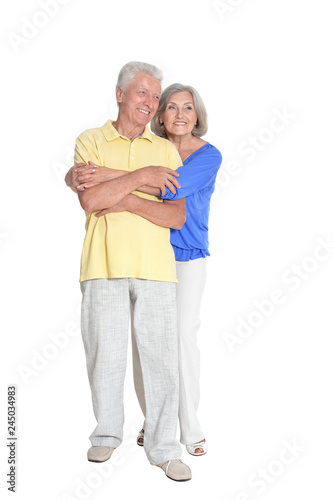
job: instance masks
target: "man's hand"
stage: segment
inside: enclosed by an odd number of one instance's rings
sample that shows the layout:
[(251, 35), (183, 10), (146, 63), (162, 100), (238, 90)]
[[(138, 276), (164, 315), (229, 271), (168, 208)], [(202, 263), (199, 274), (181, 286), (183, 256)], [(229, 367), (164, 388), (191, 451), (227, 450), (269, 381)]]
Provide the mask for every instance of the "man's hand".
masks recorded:
[(145, 180), (143, 185), (151, 186), (152, 187), (157, 188), (161, 191), (161, 195), (164, 196), (166, 192), (166, 186), (174, 195), (176, 192), (175, 187), (179, 189), (180, 185), (176, 178), (180, 175), (175, 171), (171, 169), (165, 167), (159, 166), (149, 166), (141, 169)]

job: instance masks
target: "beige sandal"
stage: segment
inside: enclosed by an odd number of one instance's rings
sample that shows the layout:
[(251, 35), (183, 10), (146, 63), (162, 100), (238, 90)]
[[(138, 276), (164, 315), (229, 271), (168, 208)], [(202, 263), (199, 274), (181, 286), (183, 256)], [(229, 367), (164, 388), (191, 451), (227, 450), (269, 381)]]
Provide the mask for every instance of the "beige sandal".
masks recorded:
[[(190, 454), (194, 456), (199, 456), (203, 455), (207, 453), (207, 444), (205, 440), (205, 439), (201, 441), (193, 444), (187, 445), (186, 444), (186, 449), (188, 452)], [(195, 451), (198, 450), (200, 449), (203, 451), (197, 452)]]
[(144, 446), (144, 429), (141, 429), (141, 430), (138, 435), (137, 438), (137, 445), (142, 446)]

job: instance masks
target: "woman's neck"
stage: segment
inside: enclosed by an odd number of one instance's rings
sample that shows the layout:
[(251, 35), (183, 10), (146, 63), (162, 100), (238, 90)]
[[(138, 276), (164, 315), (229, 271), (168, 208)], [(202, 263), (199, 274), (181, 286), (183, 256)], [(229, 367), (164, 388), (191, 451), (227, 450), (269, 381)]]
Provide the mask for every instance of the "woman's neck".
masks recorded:
[(187, 134), (182, 136), (168, 135), (167, 133), (166, 137), (169, 141), (173, 143), (177, 149), (181, 157), (182, 161), (183, 161), (195, 151), (204, 145), (207, 142), (200, 138), (196, 137), (191, 134)]

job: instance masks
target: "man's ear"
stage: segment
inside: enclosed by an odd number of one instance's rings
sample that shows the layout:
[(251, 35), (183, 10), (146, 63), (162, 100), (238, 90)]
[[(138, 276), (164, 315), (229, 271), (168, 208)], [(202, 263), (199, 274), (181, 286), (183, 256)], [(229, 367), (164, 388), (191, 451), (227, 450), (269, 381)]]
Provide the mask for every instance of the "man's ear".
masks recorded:
[(124, 93), (122, 89), (118, 86), (116, 88), (116, 99), (118, 103), (121, 103), (122, 102), (122, 98)]

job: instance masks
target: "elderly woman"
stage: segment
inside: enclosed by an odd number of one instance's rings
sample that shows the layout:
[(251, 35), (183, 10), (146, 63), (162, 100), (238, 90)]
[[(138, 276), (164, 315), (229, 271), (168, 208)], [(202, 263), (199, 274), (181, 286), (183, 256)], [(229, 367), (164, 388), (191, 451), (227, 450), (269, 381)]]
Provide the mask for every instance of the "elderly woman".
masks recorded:
[[(197, 344), (197, 334), (200, 323), (200, 307), (206, 279), (206, 257), (209, 256), (208, 225), (211, 196), (214, 190), (216, 176), (222, 160), (221, 153), (212, 145), (200, 138), (207, 133), (207, 112), (200, 96), (193, 87), (174, 83), (164, 90), (161, 97), (158, 110), (151, 124), (152, 132), (169, 140), (176, 146), (184, 165), (177, 170), (178, 175), (176, 186), (170, 185), (165, 194), (159, 193), (161, 198), (167, 200), (176, 200), (186, 197), (186, 222), (180, 230), (172, 229), (170, 239), (175, 255), (177, 267), (177, 305), (179, 352), (180, 398), (179, 408), (180, 440), (186, 447), (187, 451), (194, 456), (200, 456), (207, 452), (206, 440), (197, 415), (200, 393), (199, 387), (200, 355)], [(72, 168), (65, 178), (68, 186), (79, 190), (109, 179), (109, 169), (93, 166), (79, 165), (74, 175)], [(145, 415), (145, 404), (140, 362), (135, 342), (133, 340), (133, 367), (136, 392), (142, 410)], [(131, 210), (126, 201), (109, 209), (103, 210), (95, 215), (99, 217), (109, 212)], [(139, 433), (137, 443), (143, 446), (144, 428)], [(151, 194), (156, 194), (148, 185), (140, 190)], [(124, 172), (113, 171), (110, 175), (123, 175)]]
[[(181, 187), (174, 195), (168, 188), (162, 199), (174, 200), (186, 197), (186, 222), (180, 230), (171, 229), (170, 239), (176, 257), (178, 285), (177, 290), (180, 390), (179, 419), (181, 435), (180, 439), (190, 454), (197, 456), (207, 453), (207, 445), (198, 419), (200, 355), (197, 343), (197, 334), (200, 323), (200, 307), (206, 279), (206, 257), (209, 256), (208, 225), (211, 196), (214, 190), (216, 176), (222, 160), (220, 152), (212, 145), (200, 138), (207, 133), (207, 113), (201, 98), (193, 87), (179, 84), (172, 84), (162, 94), (158, 110), (151, 124), (152, 131), (158, 135), (167, 138), (175, 145), (181, 157), (183, 164), (177, 171), (179, 175), (177, 179)], [(142, 409), (144, 410), (144, 401), (138, 355), (134, 348), (134, 375), (137, 394)], [(144, 432), (142, 429), (138, 437), (138, 444), (143, 444)]]

